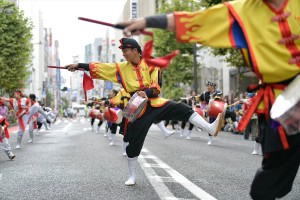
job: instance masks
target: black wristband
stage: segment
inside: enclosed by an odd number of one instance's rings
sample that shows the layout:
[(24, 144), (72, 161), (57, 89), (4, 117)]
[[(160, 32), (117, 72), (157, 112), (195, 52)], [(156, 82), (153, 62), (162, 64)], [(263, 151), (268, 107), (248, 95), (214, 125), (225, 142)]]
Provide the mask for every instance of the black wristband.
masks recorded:
[(90, 71), (89, 64), (87, 63), (78, 63), (78, 68), (82, 68), (86, 71)]
[(155, 28), (166, 29), (168, 24), (167, 19), (167, 15), (165, 14), (160, 14), (162, 15), (157, 15), (145, 17), (146, 22), (146, 26), (149, 28)]

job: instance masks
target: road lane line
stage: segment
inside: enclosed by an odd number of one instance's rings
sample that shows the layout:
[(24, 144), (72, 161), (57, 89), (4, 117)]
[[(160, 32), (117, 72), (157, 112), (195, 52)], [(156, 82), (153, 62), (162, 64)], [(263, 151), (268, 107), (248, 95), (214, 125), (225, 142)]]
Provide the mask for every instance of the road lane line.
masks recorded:
[(0, 182), (2, 178), (2, 174), (0, 174)]
[[(173, 195), (173, 196), (164, 196), (164, 194), (159, 194), (160, 198), (162, 196), (164, 197), (160, 199), (165, 199), (170, 197), (173, 198), (174, 195), (170, 191), (165, 184), (159, 184), (159, 185), (156, 183), (164, 180), (167, 179), (166, 183), (167, 182), (173, 181), (179, 183), (199, 199), (212, 200), (218, 200), (190, 181), (188, 179), (165, 163), (148, 150), (143, 148), (142, 152), (143, 156), (141, 160), (140, 162), (140, 160), (141, 154), (139, 157), (139, 162), (146, 175), (150, 181), (153, 187), (158, 187), (156, 186), (162, 187), (162, 185), (167, 188), (163, 190), (169, 190), (167, 191)], [(164, 170), (171, 176), (169, 177), (159, 177), (153, 169), (152, 166), (156, 168), (160, 166)], [(148, 163), (145, 159), (146, 158), (151, 158), (153, 161), (157, 163), (157, 164)], [(150, 169), (152, 169), (151, 173), (149, 173)], [(153, 185), (152, 183), (153, 181), (154, 183)], [(154, 189), (157, 191), (155, 188)]]
[(165, 200), (168, 199), (177, 199), (173, 194), (163, 182), (153, 169), (150, 167), (145, 167), (145, 164), (148, 164), (146, 160), (144, 159), (143, 155), (140, 155), (138, 159), (138, 161), (140, 165), (150, 182), (156, 192), (160, 198), (161, 199)]
[(72, 122), (70, 122), (63, 128), (63, 132), (64, 132), (71, 126)]

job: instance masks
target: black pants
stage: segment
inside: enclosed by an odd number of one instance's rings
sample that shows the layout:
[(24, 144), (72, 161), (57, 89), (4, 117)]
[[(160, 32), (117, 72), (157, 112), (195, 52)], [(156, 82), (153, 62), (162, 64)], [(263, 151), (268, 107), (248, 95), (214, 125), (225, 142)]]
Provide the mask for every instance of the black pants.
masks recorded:
[(119, 124), (114, 123), (110, 123), (109, 127), (111, 132), (111, 134), (116, 134), (117, 129), (118, 125)]
[[(183, 121), (181, 123), (181, 128), (184, 129), (185, 127), (187, 122)], [(190, 123), (189, 124), (189, 128), (187, 129), (191, 131), (194, 127), (194, 125)]]
[(128, 123), (127, 132), (129, 144), (126, 148), (126, 152), (129, 158), (135, 157), (139, 155), (141, 151), (147, 134), (149, 129), (153, 123), (158, 120), (173, 120), (188, 121), (190, 117), (194, 112), (192, 108), (186, 104), (174, 102), (175, 101), (170, 101), (161, 107), (152, 107), (148, 101), (147, 106), (145, 113), (133, 123)]
[[(92, 127), (95, 121), (95, 118), (91, 118), (91, 125)], [(99, 127), (102, 125), (103, 121), (100, 120), (98, 124)]]
[(165, 127), (167, 127), (170, 123), (170, 121), (173, 129), (174, 131), (175, 129), (175, 125), (179, 123), (178, 122), (177, 120), (165, 120)]
[[(277, 149), (278, 147), (276, 140), (275, 134), (279, 135), (275, 129), (271, 128), (271, 124), (269, 119), (268, 121), (261, 117), (259, 117), (259, 132), (261, 135), (261, 143), (263, 150), (264, 158), (263, 156), (262, 167), (257, 171), (251, 187), (250, 196), (255, 200), (273, 200), (284, 196), (291, 191), (293, 183), (297, 173), (300, 163), (300, 133), (296, 134), (298, 135), (288, 136), (287, 138), (290, 148), (287, 150), (283, 150), (269, 151), (273, 148)], [(273, 143), (273, 147), (271, 146)]]
[(40, 130), (43, 124), (44, 123), (42, 123), (38, 121), (37, 120), (37, 125), (39, 130)]

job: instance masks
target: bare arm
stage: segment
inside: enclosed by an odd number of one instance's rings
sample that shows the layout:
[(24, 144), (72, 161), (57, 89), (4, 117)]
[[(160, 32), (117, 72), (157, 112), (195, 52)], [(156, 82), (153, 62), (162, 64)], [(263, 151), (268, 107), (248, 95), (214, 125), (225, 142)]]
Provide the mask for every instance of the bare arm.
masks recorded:
[(3, 101), (9, 102), (9, 98), (1, 97), (0, 96), (0, 100)]

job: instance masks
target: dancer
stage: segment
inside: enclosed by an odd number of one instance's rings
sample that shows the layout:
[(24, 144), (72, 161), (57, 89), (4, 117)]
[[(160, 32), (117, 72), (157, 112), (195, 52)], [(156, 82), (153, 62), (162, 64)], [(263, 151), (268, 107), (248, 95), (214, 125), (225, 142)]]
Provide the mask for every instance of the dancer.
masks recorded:
[[(269, 111), (274, 101), (284, 89), (300, 72), (300, 53), (299, 32), (300, 0), (243, 0), (226, 2), (222, 4), (214, 6), (203, 11), (199, 11), (191, 13), (187, 12), (176, 12), (168, 14), (147, 17), (121, 23), (122, 25), (127, 26), (124, 30), (125, 35), (130, 35), (133, 30), (142, 30), (148, 27), (166, 29), (170, 31), (176, 31), (178, 41), (185, 42), (195, 42), (216, 47), (241, 48), (246, 61), (248, 65), (252, 70), (262, 81), (260, 85), (252, 106), (244, 116), (238, 127), (241, 131), (244, 129), (247, 122), (251, 117), (255, 108), (258, 113), (259, 131), (262, 138), (261, 142), (264, 156), (263, 157), (262, 166), (257, 172), (252, 184), (250, 194), (253, 199), (260, 200), (281, 198), (290, 192), (300, 164), (300, 133), (293, 135), (287, 135), (281, 125), (278, 128), (272, 127), (273, 122)], [(131, 34), (139, 34), (141, 31), (136, 31)]]
[[(202, 103), (206, 105), (206, 108), (208, 105), (210, 100), (213, 100), (215, 95), (221, 91), (216, 90), (216, 84), (210, 81), (206, 81), (207, 91), (203, 92), (200, 96), (200, 101), (201, 99)], [(213, 139), (212, 135), (210, 134), (208, 134), (208, 140), (207, 145), (212, 145)], [(215, 118), (208, 116), (208, 119), (211, 124), (215, 119)]]
[[(32, 119), (30, 119), (28, 123), (29, 125), (29, 131), (28, 129), (30, 139), (26, 142), (31, 143), (33, 142), (33, 137), (34, 137), (33, 135), (34, 129), (38, 129), (37, 122), (38, 114), (40, 113), (36, 112), (32, 117)], [(35, 94), (30, 94), (29, 96), (30, 102), (31, 100), (30, 105), (32, 106), (36, 104), (36, 106), (40, 106), (40, 105), (37, 101), (36, 103), (36, 98)]]
[[(185, 99), (182, 100), (182, 102), (187, 104), (193, 108), (195, 111), (196, 106), (198, 102), (197, 100), (198, 98), (196, 91), (194, 91), (194, 90), (190, 92), (190, 96), (191, 95), (187, 100)], [(183, 121), (182, 123), (181, 121), (181, 132), (180, 136), (184, 136), (185, 135), (186, 137), (187, 140), (191, 140), (191, 134), (194, 127), (194, 125), (190, 123), (189, 122), (188, 132), (185, 134), (184, 133), (185, 127), (187, 122)]]
[(8, 128), (9, 124), (6, 120), (4, 116), (0, 115), (0, 146), (5, 152), (10, 160), (12, 160), (16, 157), (15, 156), (12, 151), (8, 139), (9, 139), (9, 135)]
[[(118, 125), (117, 123), (109, 122), (108, 122), (109, 130), (109, 137), (108, 137), (111, 142), (108, 144), (111, 146), (113, 146), (115, 142), (115, 138), (117, 130)], [(118, 110), (116, 109), (120, 109), (115, 102), (114, 104), (113, 101), (108, 101), (111, 99), (115, 98), (117, 96), (118, 92), (117, 90), (111, 90), (109, 93), (109, 97), (106, 101), (105, 103), (106, 107), (112, 108)]]
[(211, 134), (216, 135), (218, 132), (222, 123), (222, 118), (221, 113), (213, 124), (208, 124), (198, 113), (194, 112), (192, 108), (187, 105), (159, 97), (160, 89), (158, 77), (159, 68), (153, 66), (149, 66), (141, 56), (142, 53), (140, 45), (133, 39), (129, 38), (122, 38), (120, 41), (121, 44), (119, 48), (121, 49), (126, 60), (126, 62), (113, 63), (97, 63), (93, 62), (88, 64), (81, 63), (75, 64), (70, 64), (65, 67), (70, 71), (74, 71), (80, 68), (90, 72), (92, 78), (108, 80), (121, 84), (126, 91), (131, 94), (137, 92), (138, 95), (142, 97), (148, 97), (149, 100), (143, 111), (134, 123), (130, 122), (127, 123), (126, 129), (129, 139), (129, 144), (126, 148), (126, 152), (128, 157), (128, 165), (130, 174), (129, 179), (124, 183), (127, 185), (135, 185), (135, 170), (138, 157), (142, 149), (144, 141), (149, 129), (155, 120), (176, 120), (188, 121), (194, 125), (202, 127)]
[(30, 121), (34, 114), (38, 112), (44, 115), (49, 121), (53, 122), (52, 118), (46, 114), (40, 106), (36, 104), (31, 105), (31, 103), (30, 99), (25, 98), (22, 92), (22, 91), (17, 89), (14, 93), (14, 98), (10, 98), (0, 97), (0, 101), (4, 101), (9, 102), (11, 106), (14, 110), (16, 113), (19, 125), (19, 126), (16, 149), (20, 149), (23, 136), (27, 125)]
[[(103, 113), (103, 110), (101, 108), (101, 103), (102, 99), (97, 98), (93, 97), (95, 98), (92, 98), (92, 103), (90, 105), (92, 108), (93, 109), (99, 110), (100, 113)], [(100, 133), (100, 128), (103, 123), (103, 120), (99, 120), (98, 124), (97, 125), (96, 133)], [(94, 131), (94, 123), (96, 119), (92, 117), (91, 118), (91, 123), (92, 131)], [(103, 136), (106, 136), (106, 132), (105, 135)]]

